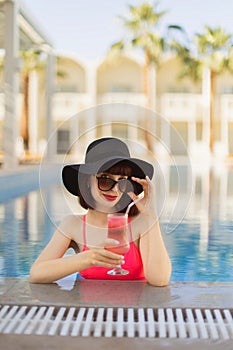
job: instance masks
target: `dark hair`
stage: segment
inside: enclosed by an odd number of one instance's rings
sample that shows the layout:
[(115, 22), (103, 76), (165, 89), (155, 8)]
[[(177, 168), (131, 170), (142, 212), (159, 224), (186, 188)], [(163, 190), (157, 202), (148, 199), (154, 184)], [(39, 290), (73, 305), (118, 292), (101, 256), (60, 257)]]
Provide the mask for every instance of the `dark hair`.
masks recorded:
[[(89, 188), (90, 186), (90, 179), (91, 175), (81, 174), (80, 172), (79, 177), (79, 202), (81, 206), (85, 209), (95, 209), (95, 201), (93, 197)], [(122, 161), (104, 171), (104, 173), (108, 174), (121, 175), (128, 176), (129, 180), (130, 180), (132, 173), (132, 168), (128, 165), (127, 161)], [(129, 202), (129, 196), (125, 193), (123, 193), (121, 198), (119, 202), (116, 206), (116, 212), (123, 213), (126, 211), (128, 205), (132, 200)], [(137, 183), (132, 181), (132, 185), (135, 193), (137, 196), (141, 191), (141, 189)], [(136, 216), (139, 212), (135, 205), (130, 208), (129, 216)], [(85, 198), (83, 197), (82, 193), (85, 193)]]

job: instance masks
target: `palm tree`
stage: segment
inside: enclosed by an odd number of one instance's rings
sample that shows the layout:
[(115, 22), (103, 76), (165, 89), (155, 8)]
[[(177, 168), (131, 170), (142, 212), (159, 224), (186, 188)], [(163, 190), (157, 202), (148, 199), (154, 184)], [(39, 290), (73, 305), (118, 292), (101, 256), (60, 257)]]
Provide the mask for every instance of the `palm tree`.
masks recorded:
[(182, 44), (174, 40), (173, 39), (170, 46), (172, 51), (175, 51), (179, 58), (182, 60), (181, 69), (178, 76), (179, 79), (183, 79), (183, 78), (187, 77), (191, 78), (194, 82), (197, 82), (201, 80), (202, 74), (202, 66), (200, 61), (197, 57), (193, 56), (190, 50), (190, 42), (188, 41), (184, 44)]
[[(121, 52), (126, 49), (133, 47), (142, 51), (144, 55), (145, 59), (143, 79), (144, 81), (144, 93), (147, 98), (147, 107), (151, 107), (151, 101), (149, 87), (149, 74), (150, 66), (154, 66), (155, 69), (160, 63), (162, 53), (166, 50), (166, 39), (159, 34), (158, 27), (160, 21), (167, 12), (168, 11), (158, 11), (159, 3), (150, 4), (145, 2), (138, 6), (129, 6), (129, 12), (127, 16), (120, 16), (124, 28), (127, 30), (128, 34), (125, 38), (115, 43), (111, 46), (110, 53), (115, 52)], [(148, 150), (152, 150), (152, 142), (150, 139), (150, 135), (148, 132), (150, 126), (147, 118), (146, 123), (146, 128), (145, 138)], [(174, 25), (168, 27), (171, 29), (182, 29), (178, 26)]]
[(31, 50), (21, 51), (20, 55), (22, 58), (22, 62), (23, 64), (21, 73), (22, 75), (22, 80), (23, 102), (23, 108), (20, 123), (20, 133), (23, 139), (25, 149), (27, 150), (29, 146), (29, 90), (30, 72), (40, 69), (44, 67), (44, 63), (41, 59), (42, 52), (39, 50), (29, 49)]
[(211, 152), (213, 151), (214, 135), (214, 99), (216, 92), (216, 76), (226, 70), (227, 70), (233, 73), (233, 58), (232, 39), (232, 35), (225, 32), (221, 27), (213, 28), (205, 25), (203, 34), (196, 34), (194, 37), (194, 42), (196, 45), (196, 55), (189, 46), (183, 47), (174, 42), (173, 46), (177, 51), (183, 62), (182, 71), (182, 76), (189, 76), (195, 81), (201, 78), (201, 73), (204, 68), (209, 70), (209, 83), (210, 89), (208, 105), (209, 107), (209, 147)]
[(4, 60), (3, 56), (0, 56), (0, 72), (2, 72), (3, 68), (3, 64)]
[(210, 132), (209, 145), (211, 152), (213, 151), (214, 131), (214, 99), (216, 92), (216, 76), (221, 73), (225, 70), (230, 70), (233, 74), (233, 63), (232, 40), (232, 35), (227, 33), (220, 27), (212, 28), (205, 26), (204, 33), (202, 34), (197, 34), (196, 37), (198, 49), (198, 54), (200, 59), (204, 66), (208, 68), (210, 72), (210, 99), (209, 103), (210, 115)]

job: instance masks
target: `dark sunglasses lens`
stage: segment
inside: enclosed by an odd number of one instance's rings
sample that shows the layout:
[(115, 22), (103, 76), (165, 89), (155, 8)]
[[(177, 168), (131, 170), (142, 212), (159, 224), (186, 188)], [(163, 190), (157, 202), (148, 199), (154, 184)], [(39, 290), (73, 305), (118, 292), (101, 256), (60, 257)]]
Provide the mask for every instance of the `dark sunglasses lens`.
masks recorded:
[(134, 192), (133, 184), (127, 179), (123, 179), (119, 181), (118, 184), (119, 189), (122, 193), (133, 192)]
[(103, 191), (107, 191), (111, 189), (115, 184), (115, 181), (113, 179), (102, 177), (97, 178), (98, 180), (98, 185), (99, 189)]

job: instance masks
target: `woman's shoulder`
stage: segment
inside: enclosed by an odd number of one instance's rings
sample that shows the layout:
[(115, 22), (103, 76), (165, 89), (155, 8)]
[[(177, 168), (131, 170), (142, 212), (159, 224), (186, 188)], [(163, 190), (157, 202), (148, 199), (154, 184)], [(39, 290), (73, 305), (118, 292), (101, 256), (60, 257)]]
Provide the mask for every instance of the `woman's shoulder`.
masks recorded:
[(84, 215), (76, 214), (78, 215), (71, 214), (66, 216), (65, 216), (60, 223), (58, 229), (63, 232), (63, 234), (67, 236), (72, 239), (75, 237), (82, 227), (83, 223), (83, 219)]
[(133, 239), (136, 240), (142, 235), (146, 232), (147, 225), (144, 216), (139, 213), (138, 215), (131, 218), (130, 217), (130, 222), (132, 233)]
[(76, 223), (76, 224), (84, 222), (83, 221), (83, 219), (85, 215), (81, 214), (70, 214), (66, 216), (62, 219), (61, 223), (72, 224)]

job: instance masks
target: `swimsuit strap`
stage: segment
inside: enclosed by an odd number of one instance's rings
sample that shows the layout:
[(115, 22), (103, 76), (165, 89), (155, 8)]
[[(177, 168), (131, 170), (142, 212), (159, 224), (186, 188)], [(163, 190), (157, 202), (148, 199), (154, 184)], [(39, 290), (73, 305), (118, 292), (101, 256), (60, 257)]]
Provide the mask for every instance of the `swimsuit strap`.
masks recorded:
[(83, 240), (84, 248), (88, 247), (86, 245), (87, 242), (86, 241), (86, 213), (83, 217)]

